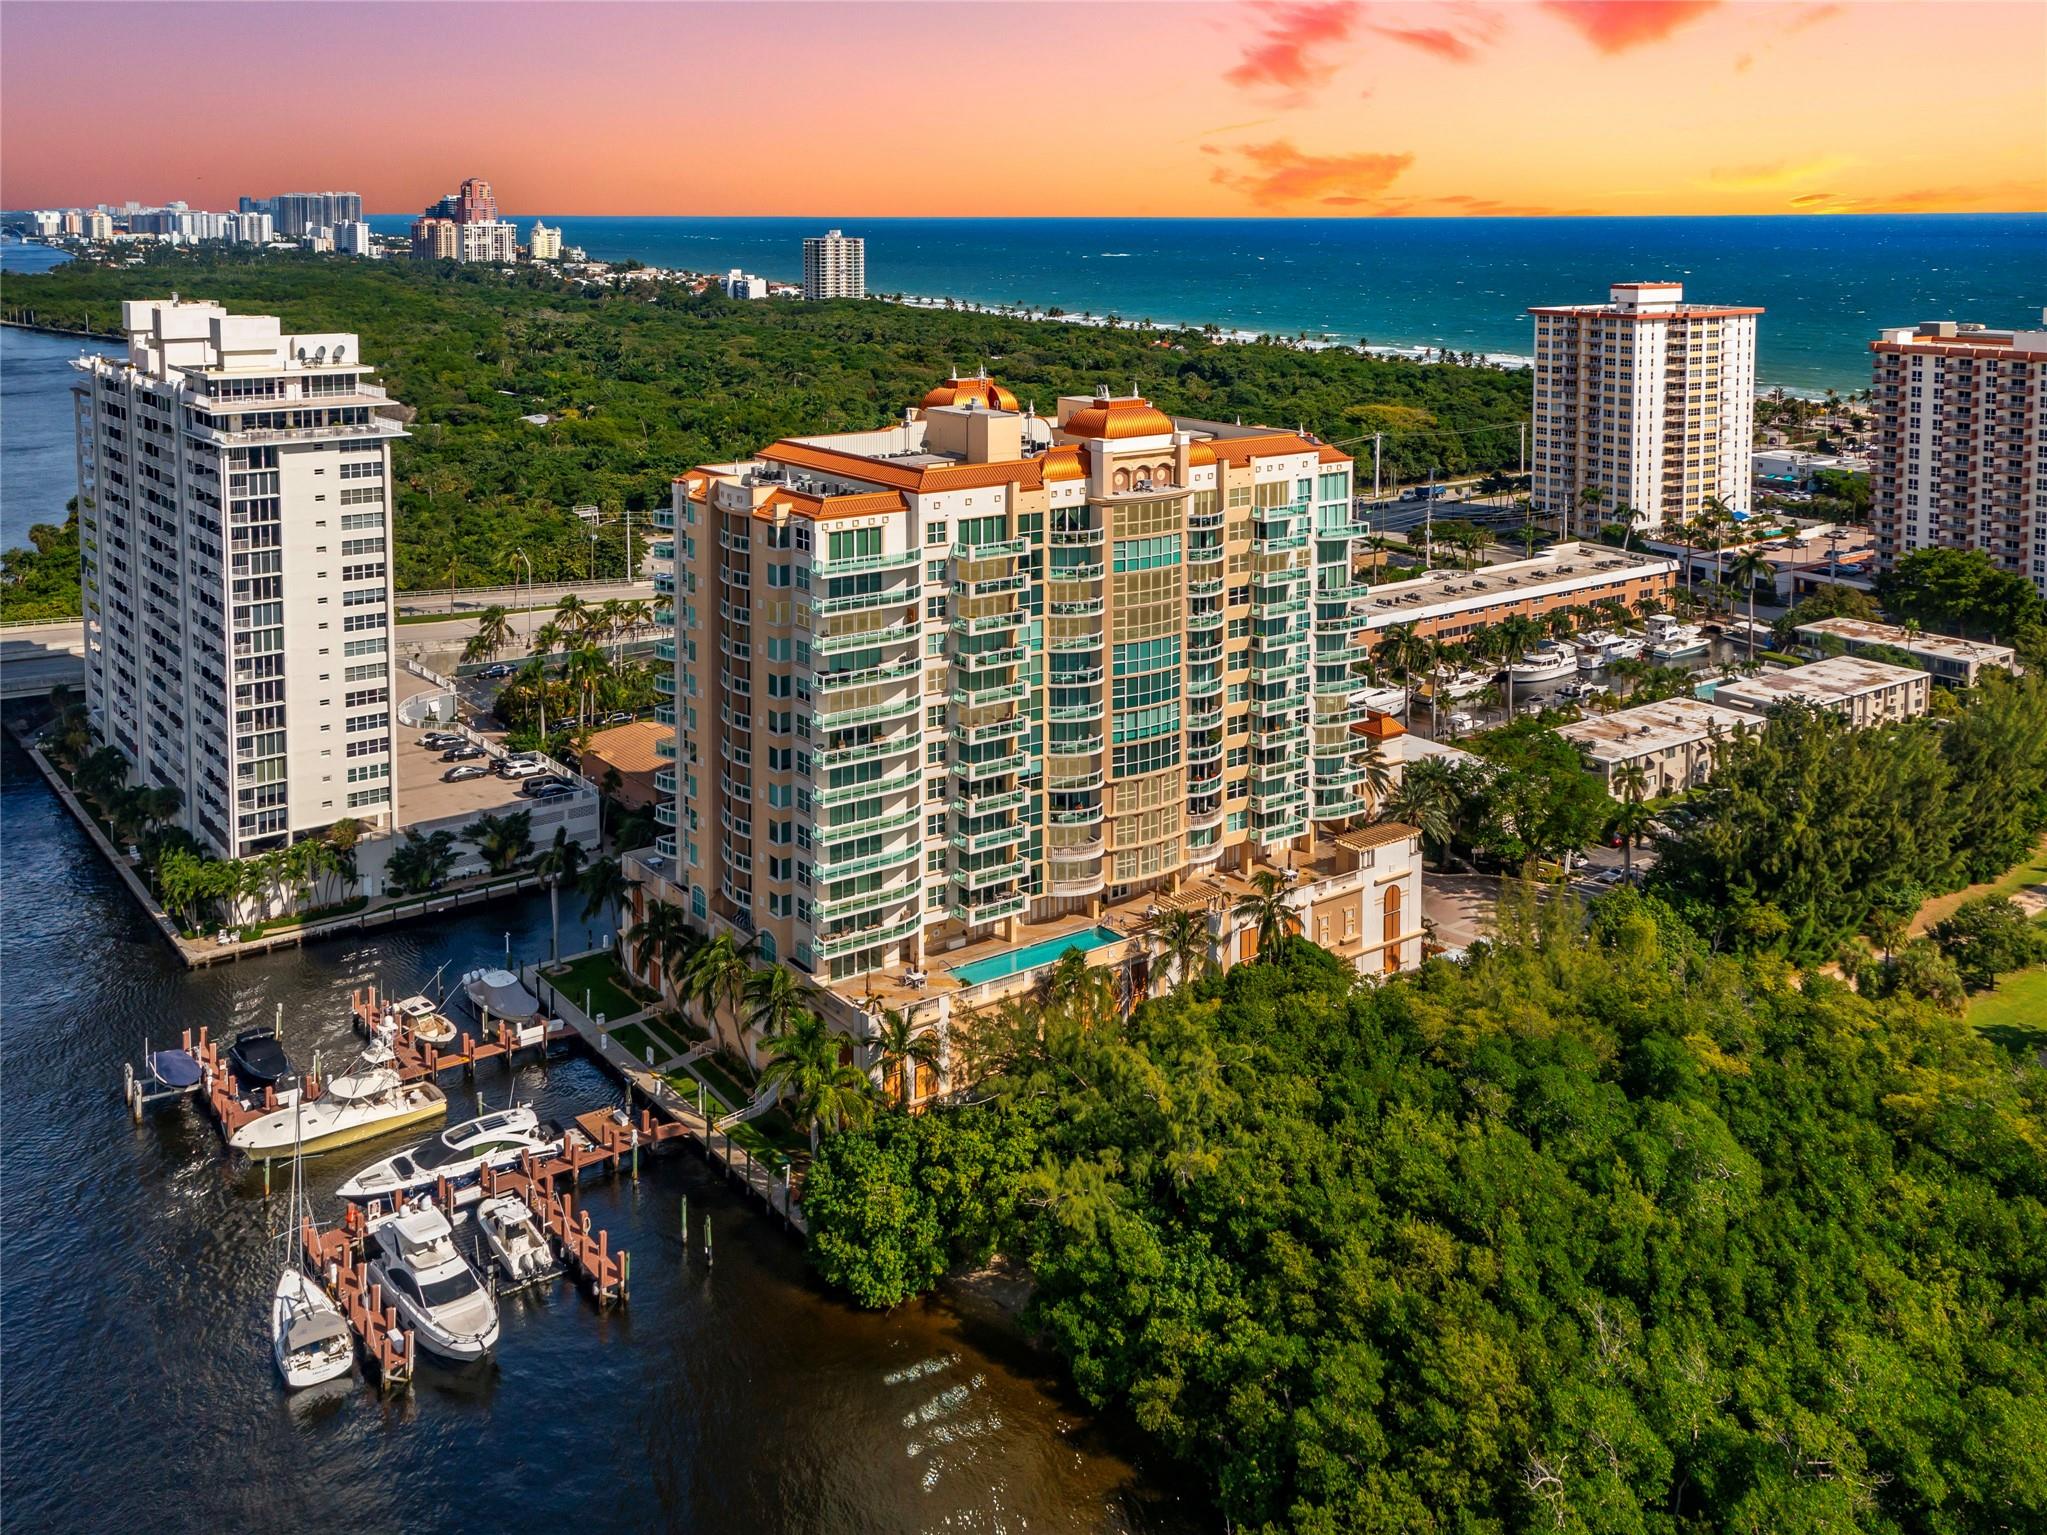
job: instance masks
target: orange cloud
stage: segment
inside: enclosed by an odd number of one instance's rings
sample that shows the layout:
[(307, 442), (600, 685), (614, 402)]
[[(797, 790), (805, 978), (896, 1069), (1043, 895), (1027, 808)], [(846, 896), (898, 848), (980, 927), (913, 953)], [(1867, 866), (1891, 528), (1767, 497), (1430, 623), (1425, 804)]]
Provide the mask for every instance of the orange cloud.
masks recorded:
[(1720, 0), (1541, 0), (1541, 8), (1567, 22), (1603, 53), (1615, 54), (1660, 40), (1678, 28), (1716, 8)]
[(1330, 0), (1326, 3), (1273, 5), (1259, 7), (1266, 21), (1262, 40), (1246, 49), (1239, 62), (1224, 74), (1229, 83), (1248, 88), (1274, 87), (1297, 101), (1310, 87), (1323, 83), (1333, 74), (1337, 64), (1328, 56), (1331, 49), (1348, 40), (1354, 30), (1361, 7), (1353, 0)]
[[(1414, 163), (1412, 153), (1359, 152), (1339, 155), (1318, 155), (1301, 152), (1291, 141), (1279, 140), (1234, 149), (1235, 164), (1215, 167), (1211, 180), (1239, 192), (1260, 206), (1278, 208), (1313, 202), (1332, 207), (1357, 207), (1374, 201)], [(1223, 153), (1212, 146), (1203, 146), (1206, 152)]]
[(1375, 25), (1372, 30), (1378, 34), (1453, 62), (1470, 62), (1478, 52), (1474, 45), (1457, 34), (1443, 28), (1404, 28)]

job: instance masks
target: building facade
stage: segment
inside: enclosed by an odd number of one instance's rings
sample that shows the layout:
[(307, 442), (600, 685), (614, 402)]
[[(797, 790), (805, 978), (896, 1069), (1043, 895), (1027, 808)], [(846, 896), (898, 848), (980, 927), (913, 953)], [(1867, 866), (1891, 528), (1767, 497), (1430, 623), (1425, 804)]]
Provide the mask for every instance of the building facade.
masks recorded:
[(480, 178), (465, 179), (459, 191), (436, 200), (411, 226), (411, 253), (415, 259), (460, 261), (465, 263), (512, 264), (519, 258), (516, 224), (500, 218), (490, 183)]
[(739, 268), (732, 268), (719, 282), (726, 297), (743, 300), (762, 299), (769, 297), (769, 285), (766, 279), (745, 272)]
[(1894, 650), (1910, 657), (1937, 680), (1959, 688), (1973, 686), (1986, 668), (2016, 674), (2018, 666), (2014, 647), (1916, 631), (1892, 625), (1839, 617), (1799, 625), (1795, 631), (1808, 646), (1818, 650), (1832, 642), (1852, 655)]
[(1687, 304), (1680, 283), (1616, 283), (1607, 303), (1533, 308), (1535, 351), (1531, 496), (1539, 514), (1590, 537), (1602, 524), (1629, 521), (1644, 529), (1694, 519), (1711, 499), (1744, 511), (1750, 504), (1757, 308)]
[(1557, 727), (1555, 732), (1579, 750), (1589, 770), (1598, 773), (1616, 799), (1624, 796), (1615, 786), (1615, 776), (1633, 765), (1643, 769), (1645, 798), (1655, 798), (1698, 786), (1708, 779), (1727, 743), (1758, 724), (1752, 715), (1692, 698), (1681, 697), (1624, 709)]
[(88, 710), (96, 737), (128, 758), (132, 781), (174, 787), (184, 796), (179, 822), (218, 855), (240, 858), (349, 817), (384, 827), (393, 822), (390, 525), (390, 444), (402, 435), (351, 334), (284, 335), (276, 317), (232, 315), (215, 304), (171, 300), (124, 303), (125, 359), (81, 358), (75, 400)]
[(2040, 445), (2047, 440), (2047, 330), (1995, 330), (1973, 324), (1945, 321), (1883, 331), (1872, 345), (1876, 442), (1871, 511), (1880, 567), (1888, 570), (1904, 555), (1921, 548), (1948, 547), (1984, 552), (2000, 569), (2026, 577), (2047, 593), (2047, 465)]
[(362, 199), (359, 194), (344, 192), (286, 193), (258, 202), (244, 198), (241, 212), (268, 212), (274, 219), (277, 235), (294, 239), (313, 230), (363, 221)]
[(803, 243), (803, 296), (808, 300), (866, 297), (863, 238), (846, 236), (834, 228), (823, 236), (806, 238)]
[[(1138, 396), (1064, 397), (1048, 421), (987, 377), (948, 379), (893, 428), (775, 442), (744, 462), (705, 466), (676, 482), (672, 540), (655, 545), (657, 590), (674, 593), (677, 737), (669, 879), (697, 923), (751, 936), (762, 951), (834, 984), (925, 965), (940, 954), (1139, 907), (1203, 881), (1310, 863), (1371, 813), (1354, 673), (1367, 655), (1353, 612), (1351, 460), (1295, 433), (1169, 418)], [(1396, 963), (1419, 962), (1418, 906), (1412, 932), (1395, 943)]]
[(1713, 702), (1761, 716), (1780, 705), (1793, 704), (1837, 713), (1859, 728), (1897, 722), (1924, 714), (1929, 706), (1931, 679), (1926, 672), (1856, 656), (1837, 656), (1797, 667), (1770, 668), (1748, 677), (1737, 677), (1715, 684)]
[(560, 229), (548, 226), (537, 220), (530, 231), (528, 245), (529, 259), (536, 261), (558, 261), (562, 254), (562, 239)]

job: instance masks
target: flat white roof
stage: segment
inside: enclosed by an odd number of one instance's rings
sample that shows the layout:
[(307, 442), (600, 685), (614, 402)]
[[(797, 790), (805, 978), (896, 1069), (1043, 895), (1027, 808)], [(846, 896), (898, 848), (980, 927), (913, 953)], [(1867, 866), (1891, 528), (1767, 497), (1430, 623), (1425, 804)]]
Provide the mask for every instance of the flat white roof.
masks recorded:
[(1833, 617), (1797, 626), (1797, 633), (1831, 635), (1846, 641), (1885, 645), (1909, 653), (1937, 656), (1982, 664), (2009, 665), (2016, 653), (2012, 647), (1986, 642), (1974, 642), (1951, 636), (1909, 631), (1903, 627), (1843, 617)]
[(1432, 610), (1454, 613), (1599, 584), (1668, 572), (1674, 576), (1679, 566), (1675, 560), (1582, 543), (1564, 543), (1536, 557), (1465, 571), (1433, 571), (1412, 579), (1378, 585), (1354, 602), (1367, 608), (1368, 628), (1408, 622)]
[(1734, 698), (1761, 710), (1790, 700), (1820, 706), (1892, 687), (1904, 682), (1929, 680), (1924, 672), (1856, 656), (1838, 656), (1798, 667), (1770, 669), (1751, 677), (1731, 679), (1716, 686), (1714, 698)]
[(1623, 762), (1648, 753), (1689, 744), (1716, 733), (1727, 734), (1757, 726), (1753, 716), (1693, 698), (1672, 698), (1557, 727), (1556, 732), (1590, 758), (1600, 762)]

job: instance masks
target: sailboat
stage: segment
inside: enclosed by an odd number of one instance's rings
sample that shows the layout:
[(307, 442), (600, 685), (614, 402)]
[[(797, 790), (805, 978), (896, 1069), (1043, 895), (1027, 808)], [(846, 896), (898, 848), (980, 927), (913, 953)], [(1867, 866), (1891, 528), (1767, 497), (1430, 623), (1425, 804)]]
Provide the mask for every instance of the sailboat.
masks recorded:
[(310, 1214), (302, 1180), (302, 1153), (295, 1143), (289, 1209), (284, 1236), (284, 1261), (273, 1293), (271, 1331), (273, 1358), (289, 1389), (297, 1390), (347, 1375), (353, 1365), (353, 1344), (344, 1316), (316, 1279), (303, 1270), (302, 1233)]

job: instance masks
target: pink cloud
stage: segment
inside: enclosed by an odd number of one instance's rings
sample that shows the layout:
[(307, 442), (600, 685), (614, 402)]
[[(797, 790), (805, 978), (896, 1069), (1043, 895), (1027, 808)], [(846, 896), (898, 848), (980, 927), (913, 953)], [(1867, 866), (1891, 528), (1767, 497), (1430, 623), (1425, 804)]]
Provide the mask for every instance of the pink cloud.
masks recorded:
[(1341, 207), (1357, 206), (1375, 200), (1414, 163), (1412, 153), (1357, 152), (1337, 155), (1317, 155), (1303, 152), (1287, 139), (1233, 149), (1235, 164), (1215, 167), (1211, 180), (1239, 192), (1260, 206), (1276, 208), (1312, 202)]
[(1372, 30), (1381, 35), (1452, 62), (1469, 62), (1477, 56), (1477, 48), (1462, 36), (1443, 28), (1406, 28), (1387, 26), (1374, 26)]
[(1329, 0), (1325, 3), (1283, 4), (1258, 7), (1265, 23), (1261, 40), (1246, 48), (1238, 63), (1224, 74), (1229, 83), (1248, 88), (1273, 88), (1297, 100), (1311, 87), (1324, 83), (1336, 70), (1330, 51), (1351, 37), (1361, 8), (1354, 0)]
[(1720, 0), (1540, 0), (1541, 8), (1569, 24), (1603, 53), (1615, 54), (1660, 40), (1679, 28), (1717, 8)]

